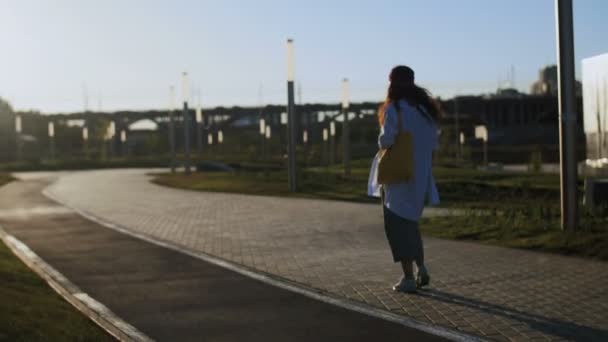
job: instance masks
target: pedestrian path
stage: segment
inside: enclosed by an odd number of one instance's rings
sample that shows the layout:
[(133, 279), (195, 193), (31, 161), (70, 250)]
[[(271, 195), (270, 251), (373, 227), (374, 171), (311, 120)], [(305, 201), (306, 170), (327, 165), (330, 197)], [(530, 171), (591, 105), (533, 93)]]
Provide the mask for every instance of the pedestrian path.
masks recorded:
[[(392, 341), (444, 341), (444, 338), (393, 322), (359, 313), (319, 301), (251, 278), (182, 253), (147, 242), (102, 226), (68, 210), (39, 210), (44, 207), (57, 209), (57, 205), (39, 193), (46, 183), (42, 181), (27, 181), (13, 183), (0, 189), (0, 204), (5, 210), (0, 216), (0, 223), (4, 229), (25, 243), (37, 254), (80, 288), (79, 297), (93, 298), (152, 339), (160, 341)], [(20, 215), (4, 215), (12, 210), (18, 211)]]
[[(303, 199), (293, 199), (227, 194), (193, 192), (166, 188), (151, 184), (142, 170), (105, 170), (62, 175), (47, 191), (49, 195), (71, 207), (143, 235), (194, 251), (204, 252), (267, 274), (271, 274), (335, 296), (357, 301), (420, 321), (496, 340), (608, 340), (608, 263), (469, 243), (426, 238), (425, 244), (428, 266), (433, 278), (432, 288), (413, 297), (392, 292), (390, 286), (398, 279), (399, 267), (392, 263), (384, 235), (380, 207), (374, 205)], [(426, 214), (443, 214), (432, 210)]]

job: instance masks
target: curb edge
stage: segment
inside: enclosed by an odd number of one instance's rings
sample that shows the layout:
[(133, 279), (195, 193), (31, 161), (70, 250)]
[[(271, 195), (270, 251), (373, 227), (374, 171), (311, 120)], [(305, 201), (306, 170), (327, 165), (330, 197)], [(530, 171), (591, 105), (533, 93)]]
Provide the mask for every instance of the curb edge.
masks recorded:
[(155, 340), (150, 338), (115, 314), (103, 304), (97, 301), (84, 292), (54, 268), (43, 260), (24, 243), (12, 235), (8, 234), (0, 225), (0, 238), (14, 255), (16, 255), (24, 264), (44, 280), (54, 291), (88, 318), (119, 341), (135, 341), (150, 342)]

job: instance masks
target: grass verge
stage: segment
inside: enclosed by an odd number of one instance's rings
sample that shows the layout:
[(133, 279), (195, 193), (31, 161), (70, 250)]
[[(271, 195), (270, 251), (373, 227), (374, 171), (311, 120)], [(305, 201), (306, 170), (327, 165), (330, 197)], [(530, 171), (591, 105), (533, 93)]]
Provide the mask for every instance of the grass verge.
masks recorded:
[(608, 261), (608, 218), (586, 214), (581, 219), (581, 229), (575, 232), (561, 232), (558, 212), (540, 214), (541, 210), (537, 207), (528, 212), (517, 210), (510, 210), (503, 212), (492, 212), (483, 215), (472, 213), (461, 216), (447, 217), (424, 218), (421, 222), (421, 231), (426, 235), (446, 239), (470, 241), (499, 246), (532, 250), (576, 256)]
[[(0, 241), (0, 341), (114, 341), (112, 337), (94, 323), (84, 316), (49, 287), (47, 283), (40, 278), (17, 258), (4, 244)], [(0, 173), (0, 186), (13, 179), (9, 175)]]

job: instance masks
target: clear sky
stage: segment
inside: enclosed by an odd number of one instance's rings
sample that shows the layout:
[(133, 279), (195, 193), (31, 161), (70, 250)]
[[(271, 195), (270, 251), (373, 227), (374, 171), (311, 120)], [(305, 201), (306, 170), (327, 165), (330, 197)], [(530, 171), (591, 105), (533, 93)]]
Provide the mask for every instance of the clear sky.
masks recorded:
[[(48, 113), (83, 110), (85, 88), (90, 110), (100, 106), (105, 110), (167, 108), (170, 83), (181, 88), (180, 73), (185, 70), (190, 73), (194, 89), (201, 89), (203, 106), (257, 105), (260, 101), (259, 90), (262, 84), (263, 103), (286, 103), (286, 37), (295, 39), (296, 79), (301, 85), (303, 102), (339, 102), (340, 82), (345, 77), (351, 79), (352, 101), (380, 101), (384, 96), (388, 72), (395, 64), (407, 64), (415, 69), (418, 82), (442, 97), (494, 91), (499, 83), (507, 80), (512, 65), (515, 70), (515, 87), (526, 91), (536, 78), (540, 67), (556, 61), (555, 14), (553, 0), (372, 0), (367, 1), (293, 0), (200, 0), (196, 1), (112, 0), (0, 0), (0, 96), (10, 101), (16, 109), (33, 109)], [(578, 77), (582, 58), (608, 52), (608, 0), (574, 0), (575, 41)]]

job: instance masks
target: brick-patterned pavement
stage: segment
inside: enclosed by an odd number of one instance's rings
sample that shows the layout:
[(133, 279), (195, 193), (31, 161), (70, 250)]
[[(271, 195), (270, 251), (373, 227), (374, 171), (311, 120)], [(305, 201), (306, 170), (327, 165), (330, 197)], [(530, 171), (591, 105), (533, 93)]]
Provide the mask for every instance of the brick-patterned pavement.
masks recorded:
[[(293, 199), (185, 191), (166, 188), (151, 184), (142, 170), (116, 170), (62, 174), (56, 183), (47, 189), (51, 194), (73, 207), (153, 238), (169, 241), (191, 250), (204, 252), (340, 296), (363, 302), (419, 320), (477, 335), (494, 340), (581, 340), (608, 341), (608, 263), (468, 243), (425, 238), (425, 246), (428, 266), (432, 277), (432, 288), (417, 295), (395, 294), (390, 288), (400, 274), (399, 265), (393, 264), (384, 234), (380, 206), (374, 205), (303, 199)], [(426, 211), (430, 214), (442, 212)]]

